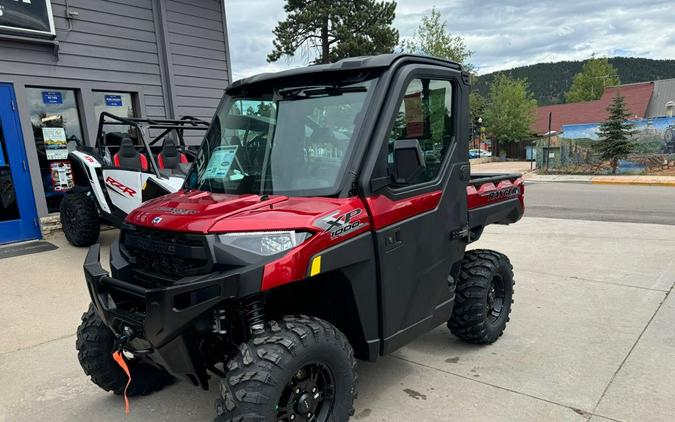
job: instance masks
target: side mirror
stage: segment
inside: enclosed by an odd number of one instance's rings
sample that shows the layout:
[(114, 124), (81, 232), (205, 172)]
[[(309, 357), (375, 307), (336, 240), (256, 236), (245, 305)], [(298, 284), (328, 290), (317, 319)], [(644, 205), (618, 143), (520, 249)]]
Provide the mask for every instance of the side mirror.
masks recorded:
[(417, 139), (403, 139), (394, 141), (393, 152), (393, 176), (395, 184), (407, 184), (412, 182), (425, 170), (426, 166), (423, 152)]

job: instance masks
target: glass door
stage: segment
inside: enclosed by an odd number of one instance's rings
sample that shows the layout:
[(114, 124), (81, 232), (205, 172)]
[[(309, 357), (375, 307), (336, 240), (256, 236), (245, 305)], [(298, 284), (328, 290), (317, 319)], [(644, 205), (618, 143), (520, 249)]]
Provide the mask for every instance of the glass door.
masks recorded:
[(16, 108), (12, 88), (7, 84), (0, 84), (0, 244), (39, 238), (40, 234), (32, 188)]

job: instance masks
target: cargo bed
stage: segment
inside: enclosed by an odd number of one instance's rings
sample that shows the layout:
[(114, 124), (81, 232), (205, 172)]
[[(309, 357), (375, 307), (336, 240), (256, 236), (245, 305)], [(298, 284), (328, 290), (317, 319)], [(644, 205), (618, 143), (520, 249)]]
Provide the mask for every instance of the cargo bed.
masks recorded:
[(519, 220), (524, 212), (524, 182), (520, 174), (472, 174), (467, 187), (468, 226), (470, 231), (470, 241), (478, 240), (485, 226), (489, 224), (510, 224)]

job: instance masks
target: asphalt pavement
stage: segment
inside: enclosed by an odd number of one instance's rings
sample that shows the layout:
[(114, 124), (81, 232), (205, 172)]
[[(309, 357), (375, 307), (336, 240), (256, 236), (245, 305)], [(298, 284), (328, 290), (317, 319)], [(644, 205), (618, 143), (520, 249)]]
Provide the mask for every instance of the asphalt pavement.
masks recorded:
[(599, 221), (624, 222), (675, 225), (675, 187), (667, 187), (628, 185), (611, 185), (580, 183), (541, 183), (527, 181), (526, 186), (526, 216)]

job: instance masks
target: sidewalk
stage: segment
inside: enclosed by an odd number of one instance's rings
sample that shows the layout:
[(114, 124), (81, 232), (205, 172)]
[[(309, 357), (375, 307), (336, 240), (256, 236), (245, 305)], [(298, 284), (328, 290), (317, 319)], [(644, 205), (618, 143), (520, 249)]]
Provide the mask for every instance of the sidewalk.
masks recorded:
[(675, 187), (675, 176), (635, 175), (602, 175), (598, 176), (588, 175), (541, 175), (531, 170), (531, 163), (528, 161), (507, 161), (503, 162), (495, 162), (475, 164), (470, 165), (472, 174), (491, 173), (521, 173), (526, 180), (532, 182), (556, 182), (606, 184), (629, 185), (660, 186), (670, 186)]
[(660, 176), (638, 175), (605, 175), (601, 176), (581, 175), (541, 175), (533, 173), (523, 175), (525, 179), (532, 182), (554, 182), (558, 183), (562, 182), (575, 183), (608, 184), (625, 185), (664, 186), (670, 186), (675, 187), (675, 176)]

